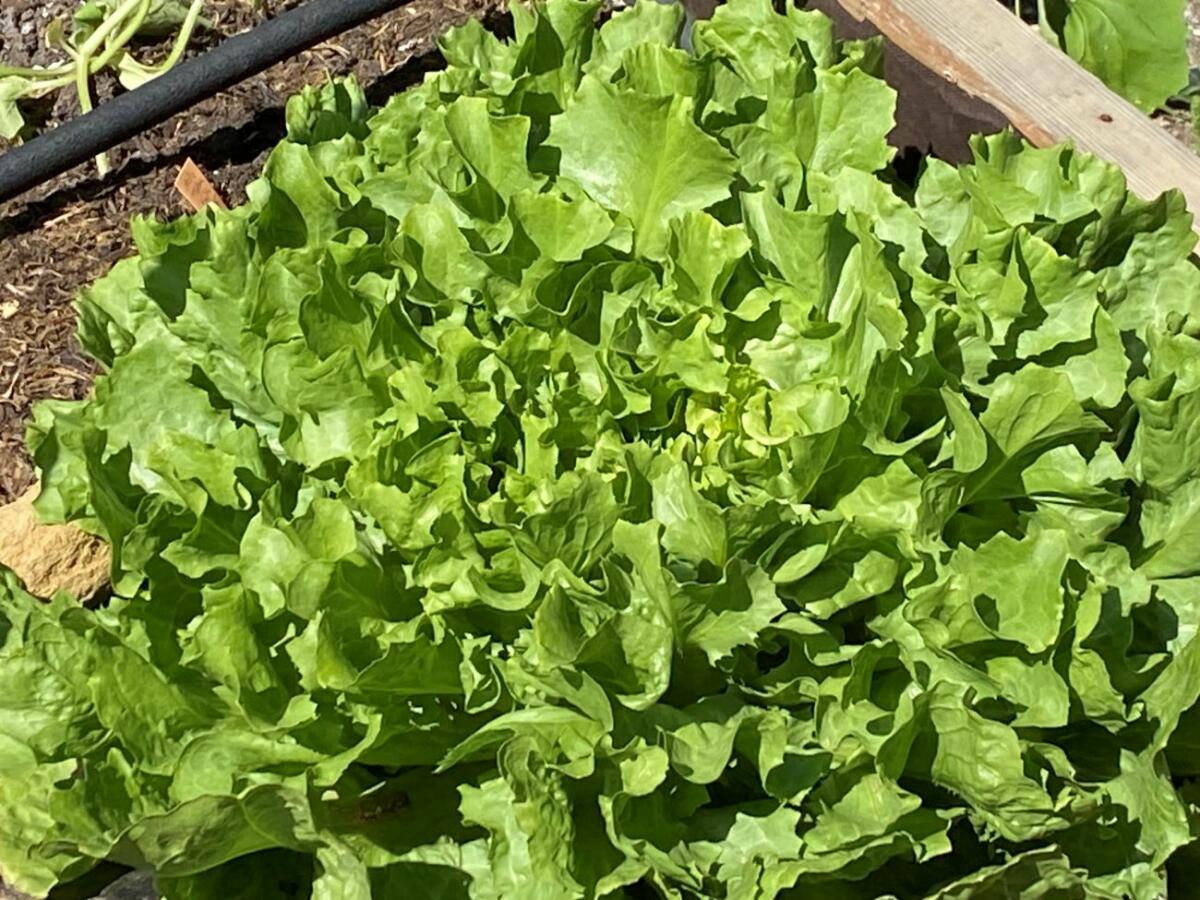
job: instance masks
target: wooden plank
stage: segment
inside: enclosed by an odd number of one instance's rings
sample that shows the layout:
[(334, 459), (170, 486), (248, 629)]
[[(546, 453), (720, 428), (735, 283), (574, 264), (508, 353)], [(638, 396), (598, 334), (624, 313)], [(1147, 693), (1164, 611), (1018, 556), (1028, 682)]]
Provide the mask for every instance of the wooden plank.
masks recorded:
[(1200, 213), (1200, 158), (1032, 29), (996, 0), (837, 0), (858, 21), (869, 21), (889, 40), (949, 82), (996, 108), (1034, 145), (1048, 146), (1065, 141), (1123, 168), (1132, 191), (1149, 200), (1172, 188), (1182, 191), (1194, 216)]

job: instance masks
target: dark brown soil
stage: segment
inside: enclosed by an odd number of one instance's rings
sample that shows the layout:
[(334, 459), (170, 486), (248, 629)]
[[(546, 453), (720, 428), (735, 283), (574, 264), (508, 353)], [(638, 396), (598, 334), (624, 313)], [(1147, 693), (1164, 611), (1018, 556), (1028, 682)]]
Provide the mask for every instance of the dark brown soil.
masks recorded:
[[(83, 166), (9, 204), (0, 205), (0, 505), (15, 499), (32, 483), (33, 472), (24, 449), (23, 430), (35, 403), (46, 398), (80, 398), (88, 392), (95, 370), (75, 344), (72, 302), (77, 292), (130, 252), (128, 221), (135, 213), (172, 217), (187, 211), (172, 186), (179, 167), (189, 156), (199, 164), (230, 203), (243, 202), (245, 186), (258, 175), (267, 152), (283, 135), (283, 104), (302, 86), (353, 72), (377, 102), (415, 82), (437, 63), (436, 36), (470, 16), (499, 16), (503, 0), (417, 0), (413, 4), (317, 47), (242, 84), (114, 150), (114, 173), (101, 182), (93, 165)], [(49, 19), (74, 9), (78, 0), (3, 0), (0, 9), (0, 59), (20, 66), (57, 61), (39, 46), (38, 36)], [(213, 0), (209, 6), (212, 29), (195, 42), (194, 53), (294, 4), (298, 0), (266, 0), (256, 6), (244, 0)], [(39, 125), (48, 127), (75, 114), (75, 98), (67, 91), (40, 113)], [(109, 97), (117, 87), (114, 80), (97, 78), (96, 95)]]

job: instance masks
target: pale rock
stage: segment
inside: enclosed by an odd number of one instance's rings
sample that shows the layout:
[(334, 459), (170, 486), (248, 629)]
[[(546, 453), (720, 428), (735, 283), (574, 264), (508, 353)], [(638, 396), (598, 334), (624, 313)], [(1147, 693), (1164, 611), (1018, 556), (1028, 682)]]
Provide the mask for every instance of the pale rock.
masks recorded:
[(84, 601), (94, 599), (109, 582), (111, 551), (107, 544), (71, 525), (55, 526), (41, 524), (33, 505), (39, 490), (36, 486), (15, 502), (0, 509), (0, 565), (11, 569), (25, 584), (28, 591), (35, 596), (48, 598), (58, 591), (65, 591)]

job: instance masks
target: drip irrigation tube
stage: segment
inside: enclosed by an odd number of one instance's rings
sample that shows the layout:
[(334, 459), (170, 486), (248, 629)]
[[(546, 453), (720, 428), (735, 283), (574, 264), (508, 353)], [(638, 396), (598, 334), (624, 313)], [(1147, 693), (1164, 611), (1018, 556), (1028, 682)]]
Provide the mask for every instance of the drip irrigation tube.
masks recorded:
[(208, 98), (310, 47), (392, 10), (408, 4), (414, 0), (308, 0), (299, 7), (271, 19), (245, 33), (227, 39), (211, 51), (184, 62), (150, 82), (0, 155), (0, 202), (4, 202), (104, 152)]

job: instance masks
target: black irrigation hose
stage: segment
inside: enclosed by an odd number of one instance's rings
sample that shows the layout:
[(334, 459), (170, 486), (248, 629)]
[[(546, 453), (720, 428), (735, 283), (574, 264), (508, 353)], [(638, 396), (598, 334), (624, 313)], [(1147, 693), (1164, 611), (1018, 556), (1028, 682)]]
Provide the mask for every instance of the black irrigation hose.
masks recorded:
[(0, 158), (0, 202), (4, 202), (108, 150), (204, 100), (300, 52), (414, 0), (308, 0), (299, 7), (271, 19), (245, 33), (227, 39), (211, 51), (186, 61), (154, 80), (3, 154)]

